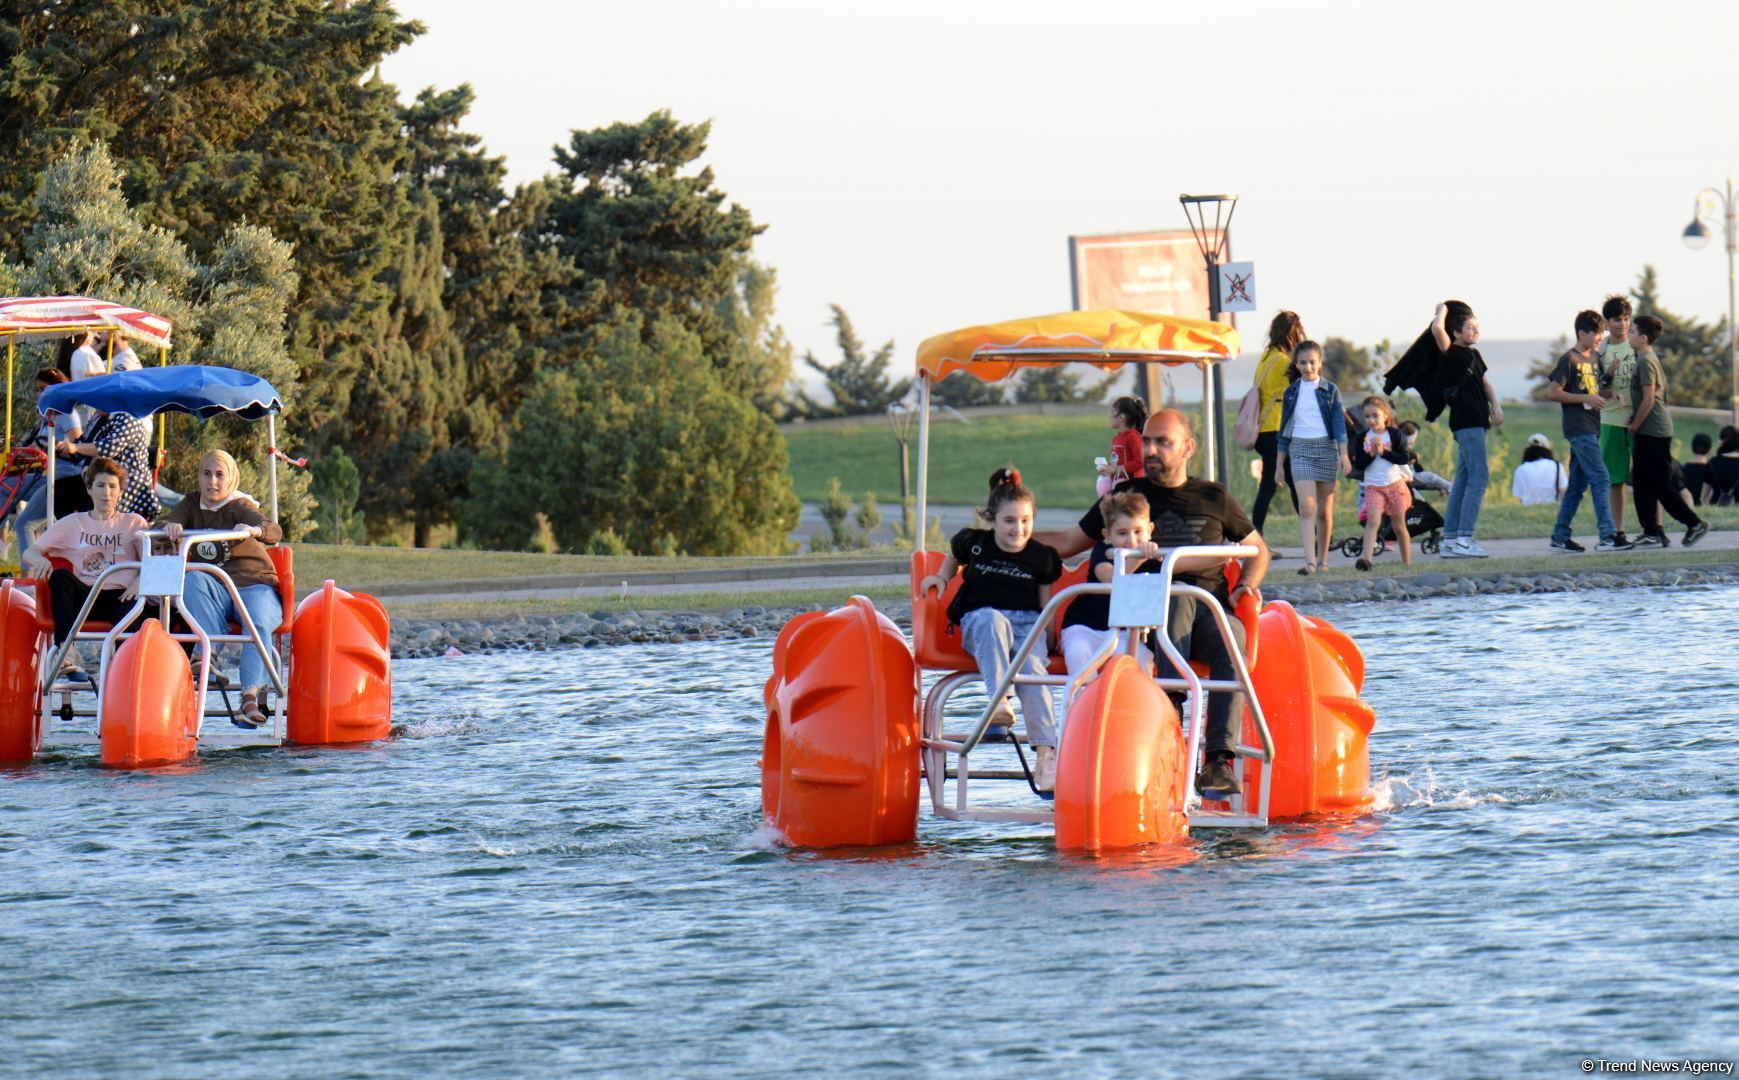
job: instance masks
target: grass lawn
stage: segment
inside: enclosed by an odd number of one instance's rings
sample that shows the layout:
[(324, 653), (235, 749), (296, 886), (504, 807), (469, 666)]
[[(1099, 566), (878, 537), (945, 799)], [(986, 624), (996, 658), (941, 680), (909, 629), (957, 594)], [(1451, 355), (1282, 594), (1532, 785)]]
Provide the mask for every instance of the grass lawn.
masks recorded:
[(748, 592), (707, 592), (630, 596), (625, 602), (609, 595), (573, 598), (479, 599), (460, 598), (430, 602), (407, 602), (388, 598), (383, 601), (395, 618), (458, 620), (499, 618), (514, 615), (565, 615), (577, 612), (609, 611), (717, 611), (754, 606), (775, 607), (822, 605), (837, 606), (853, 595), (866, 595), (880, 607), (907, 600), (908, 591), (905, 585), (856, 587), (843, 580), (838, 587)]
[[(1086, 508), (1094, 498), (1093, 458), (1108, 454), (1110, 429), (1103, 416), (1029, 416), (978, 417), (970, 423), (939, 421), (932, 425), (930, 501), (943, 504), (975, 504), (984, 498), (986, 478), (994, 468), (1013, 461), (1041, 507)], [(870, 490), (885, 507), (897, 504), (899, 488), (897, 447), (885, 421), (876, 416), (855, 424), (805, 430), (801, 425), (785, 429), (791, 473), (797, 493), (805, 502), (822, 500), (830, 477), (839, 476), (844, 492), (857, 501)], [(1509, 493), (1510, 480), (1528, 436), (1538, 431), (1551, 437), (1565, 460), (1559, 406), (1530, 402), (1505, 405), (1506, 425), (1493, 431), (1490, 441), (1491, 477), (1478, 534), (1489, 538), (1548, 537), (1557, 507), (1523, 507)], [(1442, 422), (1423, 427), (1419, 455), (1428, 468), (1447, 476), (1453, 473), (1454, 449), (1450, 433)], [(1231, 488), (1246, 510), (1253, 505), (1257, 484), (1249, 470), (1257, 455), (1233, 447), (1230, 458)], [(1277, 497), (1266, 528), (1269, 540), (1282, 545), (1298, 543), (1296, 520), (1284, 492)], [(1336, 536), (1355, 530), (1356, 483), (1344, 478), (1336, 499)], [(1676, 449), (1682, 461), (1688, 454), (1689, 439), (1698, 431), (1717, 432), (1716, 420), (1678, 415)], [(1739, 528), (1739, 508), (1716, 508), (1705, 515), (1716, 529)], [(1593, 533), (1592, 512), (1585, 508), (1579, 512), (1579, 532)], [(1417, 402), (1403, 402), (1402, 415), (1419, 419)], [(912, 446), (912, 491), (916, 488), (917, 453)], [(1445, 497), (1432, 499), (1441, 513)], [(1193, 472), (1200, 475), (1200, 454)]]

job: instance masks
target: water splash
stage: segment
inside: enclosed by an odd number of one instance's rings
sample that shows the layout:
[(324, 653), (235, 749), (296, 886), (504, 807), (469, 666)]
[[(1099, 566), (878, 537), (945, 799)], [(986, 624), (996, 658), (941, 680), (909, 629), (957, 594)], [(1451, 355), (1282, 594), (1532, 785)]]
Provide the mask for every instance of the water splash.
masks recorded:
[(1385, 775), (1372, 783), (1374, 799), (1373, 812), (1384, 813), (1413, 808), (1444, 809), (1468, 809), (1482, 805), (1507, 803), (1512, 801), (1510, 797), (1494, 791), (1476, 791), (1466, 787), (1453, 791), (1447, 786), (1439, 783), (1432, 768), (1427, 767), (1421, 771), (1400, 776)]

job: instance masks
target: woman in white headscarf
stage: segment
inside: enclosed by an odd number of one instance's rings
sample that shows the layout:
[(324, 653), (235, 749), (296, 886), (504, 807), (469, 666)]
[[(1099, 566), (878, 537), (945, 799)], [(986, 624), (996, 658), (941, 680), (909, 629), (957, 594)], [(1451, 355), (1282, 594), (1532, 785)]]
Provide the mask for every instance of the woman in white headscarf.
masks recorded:
[[(171, 542), (179, 545), (183, 530), (242, 530), (252, 534), (246, 539), (195, 543), (188, 559), (223, 567), (236, 586), (241, 601), (263, 641), (268, 638), (283, 620), (279, 578), (264, 546), (278, 543), (283, 535), (280, 525), (263, 517), (256, 500), (237, 490), (239, 472), (234, 458), (223, 450), (209, 450), (200, 460), (197, 496), (183, 499), (161, 522)], [(240, 615), (226, 588), (213, 576), (202, 572), (187, 573), (182, 601), (186, 614), (208, 634), (224, 634), (230, 621), (240, 622)], [(237, 726), (259, 727), (269, 719), (259, 700), (267, 678), (264, 658), (255, 646), (243, 645), (240, 673), (241, 703), (236, 720)]]

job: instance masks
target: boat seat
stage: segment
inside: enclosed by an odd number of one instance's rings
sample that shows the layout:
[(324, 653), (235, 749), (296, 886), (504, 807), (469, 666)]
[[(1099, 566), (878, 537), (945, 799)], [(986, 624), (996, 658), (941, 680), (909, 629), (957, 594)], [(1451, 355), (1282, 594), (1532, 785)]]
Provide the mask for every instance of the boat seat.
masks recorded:
[[(913, 552), (909, 582), (913, 608), (912, 633), (914, 655), (921, 668), (930, 670), (977, 671), (975, 660), (964, 651), (962, 635), (958, 626), (948, 625), (947, 608), (965, 578), (958, 573), (947, 585), (940, 596), (917, 596), (919, 583), (939, 570), (946, 553), (939, 551)], [(1087, 560), (1073, 568), (1065, 567), (1062, 575), (1052, 588), (1060, 589), (1086, 581)], [(1061, 618), (1069, 605), (1065, 604), (1057, 613), (1057, 620), (1052, 626), (1048, 644), (1054, 650), (1059, 649)], [(1047, 657), (1047, 670), (1052, 674), (1066, 674), (1066, 668), (1061, 655), (1054, 651)]]

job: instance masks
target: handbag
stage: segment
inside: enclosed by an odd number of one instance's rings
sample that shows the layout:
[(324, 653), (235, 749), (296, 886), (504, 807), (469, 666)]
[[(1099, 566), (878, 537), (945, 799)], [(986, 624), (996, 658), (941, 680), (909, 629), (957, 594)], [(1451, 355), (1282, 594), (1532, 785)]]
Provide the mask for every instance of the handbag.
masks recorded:
[(1234, 440), (1237, 446), (1246, 450), (1254, 448), (1260, 433), (1260, 421), (1262, 409), (1261, 393), (1258, 385), (1253, 385), (1240, 402), (1234, 425)]

